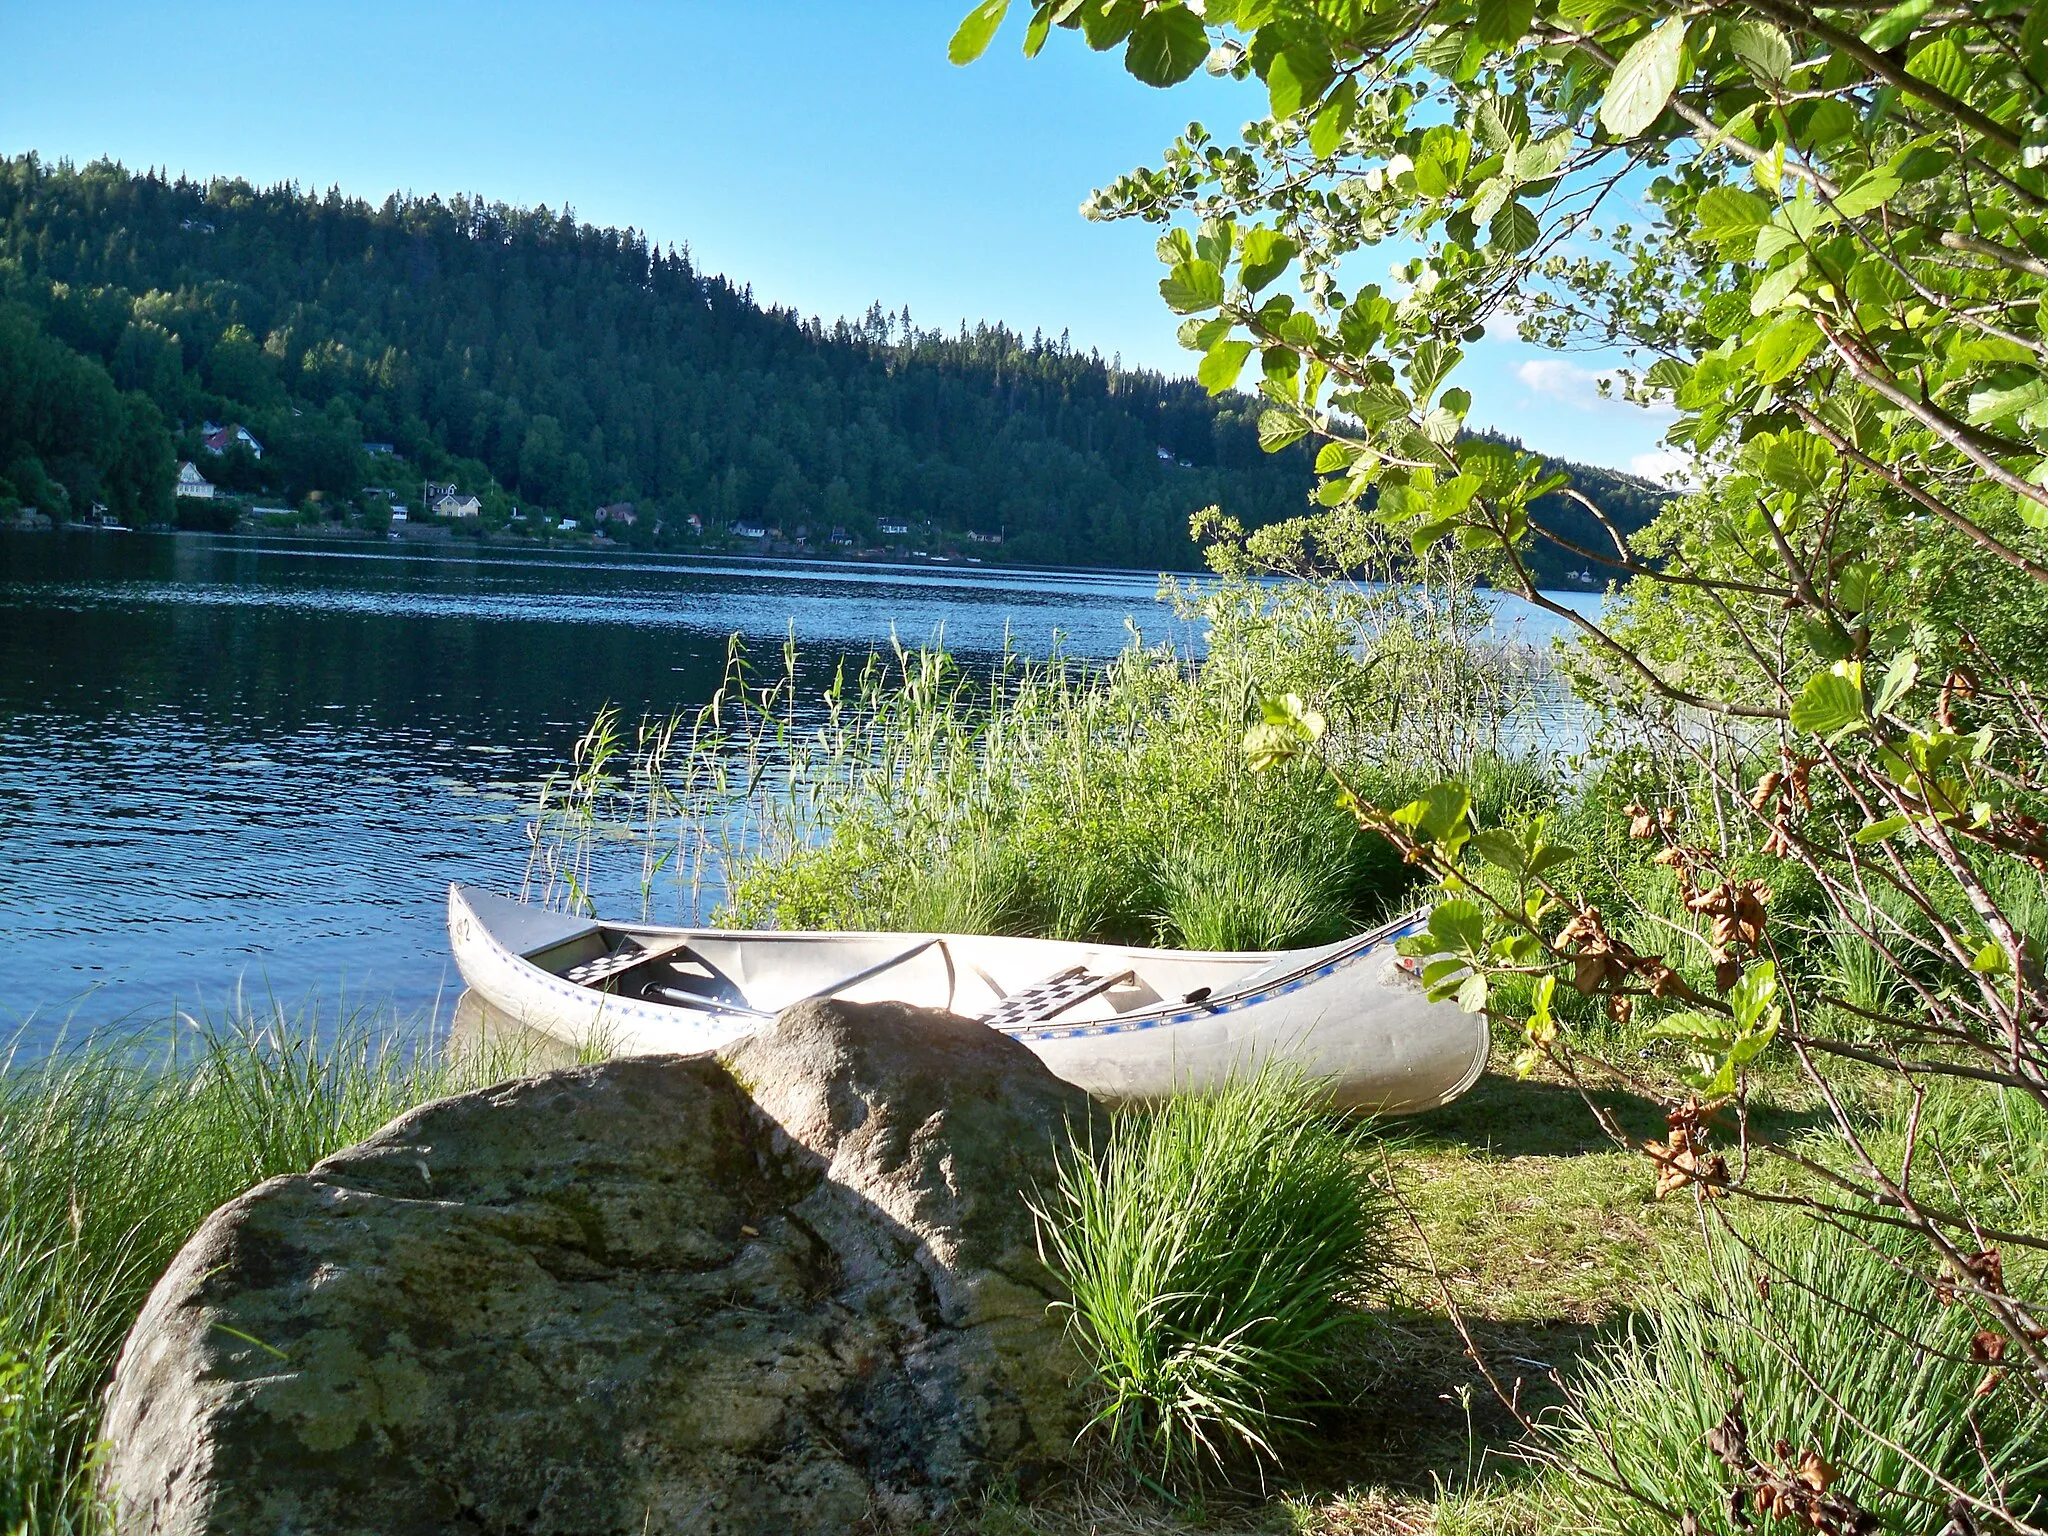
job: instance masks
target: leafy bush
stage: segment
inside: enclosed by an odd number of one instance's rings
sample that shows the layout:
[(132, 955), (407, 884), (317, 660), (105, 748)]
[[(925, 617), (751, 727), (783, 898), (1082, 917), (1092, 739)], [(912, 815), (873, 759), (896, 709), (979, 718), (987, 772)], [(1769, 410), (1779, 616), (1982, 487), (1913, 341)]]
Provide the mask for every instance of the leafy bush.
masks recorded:
[(1173, 1482), (1195, 1481), (1236, 1459), (1276, 1459), (1282, 1441), (1329, 1392), (1329, 1369), (1342, 1331), (1360, 1317), (1352, 1305), (1381, 1272), (1388, 1250), (1381, 1200), (1358, 1168), (1359, 1130), (1320, 1113), (1317, 1086), (1269, 1067), (1218, 1094), (1177, 1097), (1155, 1111), (1123, 1113), (1106, 1147), (1070, 1152), (1038, 1209), (1044, 1257), (1069, 1290), (1072, 1330), (1091, 1365), (1099, 1405), (1091, 1424), (1117, 1459)]

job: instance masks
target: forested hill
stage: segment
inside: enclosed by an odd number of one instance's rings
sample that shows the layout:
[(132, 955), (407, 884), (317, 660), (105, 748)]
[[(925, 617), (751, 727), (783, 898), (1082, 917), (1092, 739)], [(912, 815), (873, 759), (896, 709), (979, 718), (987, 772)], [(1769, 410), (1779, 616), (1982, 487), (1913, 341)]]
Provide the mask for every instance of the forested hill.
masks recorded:
[[(45, 165), (32, 155), (0, 161), (0, 514), (19, 503), (80, 516), (97, 500), (128, 522), (169, 520), (176, 461), (191, 458), (222, 488), (326, 520), (369, 520), (433, 482), (479, 496), (482, 526), (539, 527), (631, 501), (639, 518), (621, 537), (675, 544), (751, 526), (810, 543), (976, 545), (991, 559), (1181, 569), (1200, 563), (1187, 532), (1189, 513), (1213, 501), (1251, 527), (1301, 510), (1313, 482), (1306, 448), (1269, 456), (1258, 449), (1255, 402), (1111, 364), (1067, 344), (987, 325), (946, 335), (881, 312), (828, 324), (757, 304), (747, 289), (696, 269), (687, 252), (552, 213), (454, 198), (363, 200), (131, 173), (112, 163)], [(265, 452), (203, 453), (199, 433), (205, 422), (245, 426)], [(181, 502), (188, 519), (220, 513)]]
[(1002, 535), (1007, 559), (1170, 568), (1197, 563), (1186, 519), (1212, 500), (1254, 523), (1297, 511), (1310, 480), (1306, 454), (1262, 455), (1251, 406), (994, 325), (945, 336), (880, 313), (830, 326), (756, 304), (745, 289), (694, 268), (687, 253), (553, 214), (455, 199), (360, 201), (218, 180), (205, 186), (96, 164), (75, 170), (26, 157), (0, 162), (0, 294), (15, 311), (0, 322), (0, 372), (79, 396), (78, 431), (13, 446), (4, 474), (29, 446), (77, 502), (95, 493), (125, 514), (168, 515), (167, 495), (137, 481), (149, 453), (147, 412), (65, 373), (51, 340), (108, 373), (113, 391), (145, 394), (188, 458), (202, 420), (243, 423), (266, 447), (259, 492), (298, 503), (313, 490), (338, 505), (392, 474), (357, 451), (361, 443), (391, 443), (420, 476), (480, 493), (488, 516), (519, 506), (585, 519), (597, 505), (631, 500), (676, 533), (693, 513), (705, 524), (807, 525), (821, 545), (834, 525), (871, 542), (882, 522)]

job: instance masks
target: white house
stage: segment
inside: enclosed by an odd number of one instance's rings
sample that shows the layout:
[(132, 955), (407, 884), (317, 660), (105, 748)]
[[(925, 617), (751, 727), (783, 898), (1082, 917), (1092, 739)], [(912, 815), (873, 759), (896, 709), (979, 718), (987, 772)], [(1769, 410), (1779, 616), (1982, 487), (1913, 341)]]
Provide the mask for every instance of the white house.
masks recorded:
[(202, 499), (212, 499), (215, 494), (215, 487), (201, 475), (193, 463), (187, 461), (180, 464), (174, 490), (175, 496)]
[(205, 423), (201, 445), (210, 453), (218, 455), (226, 453), (231, 447), (240, 446), (247, 448), (253, 457), (260, 460), (263, 454), (263, 446), (245, 427), (235, 424), (221, 426)]
[(480, 501), (475, 495), (460, 495), (452, 490), (444, 492), (432, 505), (433, 515), (444, 518), (461, 519), (472, 519), (480, 516), (481, 508)]
[(735, 536), (751, 540), (760, 540), (767, 538), (767, 530), (763, 525), (741, 522), (737, 522), (732, 525), (732, 531)]
[(881, 521), (876, 524), (878, 534), (886, 537), (891, 536), (907, 536), (909, 529), (907, 524), (897, 521)]
[(569, 532), (578, 531), (580, 527), (579, 520), (574, 518), (562, 518), (556, 525), (559, 531)]

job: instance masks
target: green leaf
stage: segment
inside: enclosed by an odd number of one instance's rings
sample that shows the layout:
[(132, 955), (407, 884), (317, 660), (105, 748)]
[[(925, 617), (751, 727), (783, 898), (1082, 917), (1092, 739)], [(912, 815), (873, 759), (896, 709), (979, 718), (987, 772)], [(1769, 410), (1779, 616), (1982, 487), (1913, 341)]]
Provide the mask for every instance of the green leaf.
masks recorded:
[(1832, 445), (1815, 435), (1801, 431), (1767, 435), (1752, 441), (1747, 457), (1763, 476), (1774, 485), (1805, 495), (1814, 495), (1825, 485), (1837, 461), (1837, 455)]
[(2013, 387), (2001, 389), (1988, 389), (1974, 392), (1968, 397), (1967, 408), (1968, 421), (1976, 425), (1991, 425), (2033, 410), (2037, 406), (2048, 404), (2048, 378), (2037, 377)]
[(1902, 183), (1897, 177), (1883, 170), (1874, 170), (1864, 175), (1834, 199), (1834, 210), (1844, 218), (1860, 218), (1881, 206), (1900, 190)]
[(1134, 26), (1125, 51), (1126, 70), (1141, 82), (1156, 87), (1169, 87), (1190, 77), (1205, 61), (1210, 47), (1202, 19), (1180, 3), (1153, 8)]
[[(1454, 780), (1436, 784), (1419, 799), (1411, 802), (1392, 813), (1392, 820), (1398, 825), (1408, 828), (1420, 843), (1454, 842), (1462, 847), (1467, 830), (1466, 824), (1470, 810), (1470, 796), (1464, 785)], [(1450, 902), (1438, 908), (1439, 912), (1460, 907), (1458, 902)]]
[(1258, 439), (1263, 452), (1276, 453), (1305, 437), (1308, 429), (1296, 417), (1284, 412), (1268, 409), (1261, 414), (1258, 424)]
[(1472, 131), (1479, 142), (1489, 150), (1505, 155), (1511, 153), (1527, 139), (1530, 127), (1526, 102), (1521, 97), (1490, 94), (1482, 97), (1472, 119)]
[(2006, 972), (2008, 959), (2005, 949), (1995, 941), (1986, 939), (1977, 949), (1970, 962), (1970, 970), (1981, 974), (1998, 975)]
[(948, 57), (953, 64), (963, 66), (973, 62), (984, 53), (1007, 13), (1010, 0), (981, 0), (960, 23), (949, 44)]
[(1933, 0), (1906, 0), (1880, 16), (1861, 32), (1861, 41), (1878, 51), (1889, 51), (1908, 38), (1918, 24), (1933, 9)]
[(1485, 943), (1485, 914), (1477, 903), (1467, 898), (1457, 897), (1438, 903), (1432, 910), (1428, 925), (1428, 933), (1439, 953), (1471, 955), (1479, 952)]
[(1790, 43), (1777, 27), (1767, 22), (1745, 19), (1733, 28), (1731, 42), (1732, 49), (1758, 80), (1766, 84), (1782, 83), (1791, 71), (1794, 58)]
[(1476, 972), (1464, 981), (1455, 994), (1459, 1007), (1467, 1013), (1477, 1013), (1485, 1010), (1489, 996), (1489, 985), (1486, 976)]
[(1478, 0), (1473, 34), (1482, 44), (1495, 49), (1505, 49), (1521, 41), (1532, 24), (1536, 8), (1535, 0)]
[(1053, 24), (1054, 6), (1048, 2), (1040, 5), (1028, 23), (1022, 51), (1026, 57), (1035, 59), (1040, 52)]
[(1917, 50), (1907, 64), (1907, 73), (1958, 100), (1967, 98), (1971, 81), (1970, 67), (1959, 45), (1951, 37), (1940, 37)]
[(1513, 183), (1507, 175), (1491, 177), (1481, 185), (1468, 205), (1468, 210), (1475, 225), (1488, 224), (1513, 193)]
[(1540, 182), (1557, 174), (1569, 160), (1575, 138), (1570, 130), (1562, 130), (1544, 139), (1523, 145), (1512, 156), (1512, 171), (1517, 180), (1524, 183)]
[(1765, 1028), (1775, 1029), (1778, 985), (1773, 961), (1759, 961), (1749, 966), (1729, 993), (1727, 1000), (1736, 1022), (1745, 1033)]
[(1083, 0), (1074, 11), (1080, 22), (1084, 36), (1090, 48), (1098, 52), (1108, 50), (1125, 40), (1142, 16), (1142, 0)]
[(1791, 707), (1790, 720), (1795, 729), (1833, 740), (1865, 726), (1861, 663), (1841, 660), (1826, 672), (1811, 677)]
[(1212, 395), (1219, 395), (1234, 387), (1253, 348), (1252, 342), (1240, 340), (1222, 340), (1212, 346), (1202, 359), (1197, 372), (1198, 381)]
[(1723, 245), (1751, 236), (1770, 218), (1770, 205), (1760, 196), (1742, 187), (1724, 185), (1714, 187), (1702, 194), (1695, 205), (1695, 215), (1702, 235)]
[(1177, 313), (1190, 313), (1214, 308), (1223, 301), (1224, 285), (1220, 271), (1213, 263), (1196, 260), (1178, 264), (1160, 284), (1160, 292), (1167, 305)]
[(1793, 314), (1771, 326), (1757, 342), (1756, 376), (1763, 384), (1773, 384), (1790, 375), (1806, 358), (1822, 338), (1818, 327), (1802, 315)]
[(1852, 834), (1851, 842), (1860, 845), (1866, 845), (1884, 841), (1909, 826), (1908, 817), (1894, 815), (1866, 825)]
[(1629, 139), (1643, 132), (1662, 114), (1677, 86), (1686, 33), (1685, 18), (1673, 16), (1636, 41), (1617, 63), (1599, 114), (1602, 125), (1617, 138)]
[(1474, 834), (1468, 845), (1483, 860), (1508, 873), (1520, 877), (1526, 866), (1526, 852), (1519, 838), (1505, 829), (1493, 828)]
[(1784, 306), (1806, 276), (1808, 268), (1807, 258), (1802, 254), (1784, 265), (1772, 270), (1758, 283), (1752, 294), (1750, 307), (1752, 315), (1760, 317), (1771, 313)]
[(1309, 136), (1311, 152), (1319, 159), (1327, 159), (1335, 153), (1354, 115), (1358, 97), (1356, 77), (1346, 77), (1318, 112), (1312, 123)]
[(1541, 229), (1535, 213), (1519, 200), (1509, 199), (1494, 215), (1488, 225), (1489, 243), (1494, 249), (1516, 255), (1532, 247), (1540, 239)]
[(1255, 227), (1243, 233), (1240, 279), (1248, 291), (1255, 293), (1279, 276), (1296, 254), (1296, 247), (1292, 241), (1268, 228)]
[(1410, 542), (1413, 553), (1419, 558), (1434, 544), (1457, 526), (1453, 520), (1445, 519), (1424, 522), (1410, 530)]
[(1270, 61), (1266, 78), (1272, 115), (1276, 118), (1290, 117), (1319, 98), (1334, 76), (1334, 68), (1326, 51), (1306, 44), (1297, 44), (1283, 50)]
[(1873, 716), (1887, 714), (1907, 695), (1918, 680), (1920, 669), (1916, 654), (1907, 650), (1894, 657), (1888, 668), (1872, 706)]
[(2043, 77), (2048, 74), (2048, 67), (2044, 67), (2041, 61), (2048, 58), (2048, 0), (2035, 0), (2029, 10), (2021, 31), (2018, 46), (2018, 57), (2035, 61), (2035, 66), (2031, 73), (2036, 82), (2048, 83)]
[(1350, 468), (1355, 459), (1356, 451), (1349, 444), (1339, 441), (1331, 441), (1325, 443), (1318, 452), (1314, 467), (1316, 474), (1327, 474)]

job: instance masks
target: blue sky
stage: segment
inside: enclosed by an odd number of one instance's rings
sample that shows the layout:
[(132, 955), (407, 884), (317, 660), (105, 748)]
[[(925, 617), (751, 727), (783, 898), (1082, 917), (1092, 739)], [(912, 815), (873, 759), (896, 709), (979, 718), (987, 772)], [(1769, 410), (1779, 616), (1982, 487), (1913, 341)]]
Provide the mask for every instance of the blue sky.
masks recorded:
[[(1084, 222), (1077, 207), (1091, 188), (1148, 161), (1193, 117), (1224, 133), (1259, 111), (1257, 88), (1200, 77), (1170, 92), (1148, 90), (1062, 33), (1035, 63), (1020, 58), (1015, 21), (983, 61), (963, 71), (946, 62), (945, 43), (969, 0), (580, 1), (576, 5), (419, 0), (404, 4), (217, 3), (202, 7), (67, 0), (4, 0), (0, 23), (9, 87), (0, 97), (0, 148), (82, 160), (106, 154), (132, 166), (342, 189), (375, 200), (394, 189), (573, 207), (579, 217), (689, 244), (701, 265), (752, 285), (757, 298), (828, 317), (861, 312), (875, 299), (930, 326), (984, 318), (1057, 334), (1136, 364), (1190, 371), (1156, 291), (1155, 229)], [(1662, 423), (1643, 411), (1596, 398), (1588, 359), (1549, 357), (1513, 342), (1486, 341), (1474, 353), (1474, 421), (1501, 426), (1547, 452), (1624, 469), (1652, 452)]]

